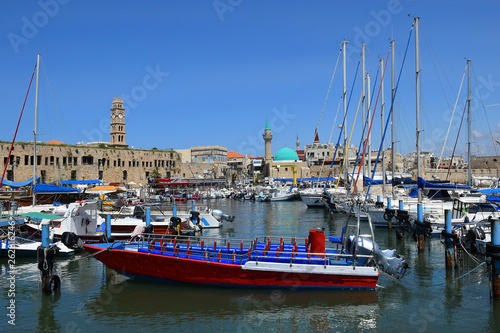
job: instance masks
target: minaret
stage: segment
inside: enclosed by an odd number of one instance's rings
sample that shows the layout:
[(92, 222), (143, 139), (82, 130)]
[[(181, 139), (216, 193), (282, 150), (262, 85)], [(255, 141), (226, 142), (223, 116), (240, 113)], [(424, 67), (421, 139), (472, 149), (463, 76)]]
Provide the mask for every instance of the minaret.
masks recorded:
[(296, 151), (298, 151), (300, 146), (300, 143), (299, 138), (297, 133), (296, 146)]
[(272, 159), (271, 145), (272, 137), (271, 130), (269, 125), (269, 121), (267, 120), (266, 122), (265, 131), (263, 135), (263, 138), (265, 142), (265, 161), (266, 167), (265, 172), (265, 176), (269, 178), (270, 174)]
[(315, 135), (313, 143), (315, 145), (319, 145), (320, 143), (319, 136), (316, 128), (315, 133)]
[(125, 110), (123, 107), (123, 102), (122, 98), (113, 98), (112, 106), (111, 111), (110, 134), (110, 145), (116, 147), (129, 147), (126, 143), (125, 136)]

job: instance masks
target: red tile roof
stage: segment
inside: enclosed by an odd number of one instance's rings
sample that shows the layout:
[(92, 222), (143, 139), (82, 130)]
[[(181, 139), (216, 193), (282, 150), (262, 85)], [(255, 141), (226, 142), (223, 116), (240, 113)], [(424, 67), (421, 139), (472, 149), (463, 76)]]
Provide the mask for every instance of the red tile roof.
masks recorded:
[(244, 155), (238, 153), (234, 151), (230, 151), (228, 152), (227, 153), (227, 158), (244, 158)]
[(57, 140), (51, 140), (45, 143), (48, 144), (54, 144), (59, 145), (64, 144), (64, 143)]

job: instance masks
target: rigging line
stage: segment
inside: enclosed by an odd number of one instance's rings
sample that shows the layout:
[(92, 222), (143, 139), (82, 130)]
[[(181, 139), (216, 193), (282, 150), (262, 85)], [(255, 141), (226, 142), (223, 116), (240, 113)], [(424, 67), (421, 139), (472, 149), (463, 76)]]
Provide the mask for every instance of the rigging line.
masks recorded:
[[(374, 165), (371, 179), (373, 180), (375, 175), (376, 169), (380, 155), (381, 152), (383, 148), (383, 144), (387, 129), (389, 122), (391, 119), (392, 108), (393, 104), (391, 100), (391, 109), (387, 117), (387, 119), (385, 127), (380, 145), (378, 151), (377, 157)], [(379, 91), (379, 95), (382, 86), (384, 82), (384, 76), (390, 52), (389, 50), (384, 68), (384, 71), (382, 76)], [(366, 203), (371, 186), (372, 182), (370, 182), (366, 194), (364, 202)], [(375, 113), (375, 109), (374, 111), (372, 121), (370, 125), (369, 136)], [(398, 85), (395, 89), (395, 93), (396, 95)], [(376, 105), (378, 101), (378, 96), (377, 98)], [(371, 151), (370, 153), (370, 159), (371, 157)], [(385, 178), (385, 175), (382, 176)]]
[[(317, 133), (320, 125), (321, 121), (326, 105), (327, 101), (331, 88), (336, 71), (339, 60), (342, 53), (342, 48), (341, 48), (335, 67), (331, 80), (327, 93), (320, 117), (318, 124), (315, 130), (314, 139), (315, 139)], [(333, 134), (334, 127), (336, 122), (341, 103), (340, 99), (339, 104), (335, 118), (330, 136), (328, 142), (329, 143)], [(323, 172), (323, 169), (325, 164), (325, 160), (323, 159), (319, 174), (318, 181), (321, 176)]]
[[(493, 136), (493, 132), (491, 130), (490, 123), (488, 119), (486, 111), (486, 107), (484, 104), (481, 93), (480, 94), (480, 89), (477, 89), (479, 96), (479, 98), (483, 107), (483, 110), (485, 114), (486, 120), (490, 134), (490, 135), (492, 139), (493, 145), (495, 152), (495, 156), (498, 156), (497, 151), (495, 143)], [(471, 68), (474, 76), (475, 82), (476, 80), (476, 84), (479, 88), (479, 85), (474, 68), (472, 65)], [(491, 105), (489, 106), (493, 106), (495, 105)]]
[[(20, 123), (23, 113), (27, 99), (30, 89), (35, 72), (36, 68), (36, 63), (30, 80), (30, 82), (28, 88), (22, 108), (21, 113), (18, 120), (17, 126), (15, 132), (9, 151), (6, 161), (2, 176), (0, 180), (0, 187), (2, 186), (6, 170), (7, 170), (8, 164), (10, 160), (11, 153), (13, 149), (13, 147), (17, 134)], [(36, 163), (36, 157), (33, 162)]]
[(316, 134), (318, 130), (322, 119), (329, 95), (333, 82), (336, 72), (339, 60), (342, 53), (342, 49), (341, 49), (338, 56), (334, 70), (333, 74), (332, 75), (330, 83), (325, 100), (323, 106), (318, 123), (315, 130), (315, 132)]
[[(56, 111), (63, 129), (67, 137), (68, 138), (73, 142), (74, 142), (71, 133), (68, 133), (67, 127), (68, 128), (69, 128), (67, 124), (66, 120), (63, 115), (59, 112), (59, 107), (54, 93), (47, 74), (45, 65), (43, 61), (41, 58), (42, 66), (47, 84), (50, 92), (51, 97), (55, 106), (55, 111)], [(50, 128), (50, 122), (48, 123), (49, 129), (49, 131), (52, 132)]]
[[(340, 98), (337, 111), (335, 117), (330, 135), (328, 141), (328, 143), (331, 143), (331, 138), (332, 138), (335, 126), (342, 101)], [(323, 169), (325, 165), (325, 159), (323, 159), (322, 165), (319, 173), (319, 177), (317, 178), (320, 178), (323, 173)]]
[(351, 99), (358, 72), (361, 59), (359, 59), (358, 62), (353, 82), (350, 93), (349, 98), (346, 109), (346, 111), (343, 118), (342, 127), (339, 133), (339, 135), (335, 150), (330, 167), (329, 173), (326, 181), (325, 184), (324, 190), (326, 191), (326, 190), (328, 183), (328, 179), (330, 176), (332, 172), (335, 159), (340, 141), (341, 136), (343, 132), (345, 126), (346, 118), (350, 104)]
[[(363, 121), (363, 128), (361, 137), (360, 142), (358, 146), (358, 151), (356, 155), (356, 158), (352, 174), (351, 175), (351, 179), (354, 179), (354, 175), (356, 168), (358, 164), (359, 157), (364, 139), (366, 128), (367, 123), (364, 119)], [(373, 92), (375, 88), (378, 80), (378, 76), (380, 71), (380, 67), (378, 65), (376, 75), (372, 90)], [(346, 193), (346, 198), (347, 198), (351, 188), (351, 184), (350, 182)], [(372, 94), (370, 102), (370, 106), (372, 103), (372, 99), (373, 101), (374, 94)], [(361, 169), (362, 165), (360, 165)]]
[[(349, 138), (349, 140), (346, 147), (344, 147), (344, 156), (342, 166), (340, 172), (341, 175), (343, 171), (344, 169), (346, 160), (348, 160), (347, 158), (348, 154), (348, 150), (354, 129), (355, 124), (357, 119), (357, 117), (361, 103), (363, 96), (364, 95), (360, 95), (360, 99), (359, 100), (357, 109), (354, 120)], [(335, 191), (336, 191), (340, 181), (340, 177), (339, 177), (336, 184)]]
[[(384, 70), (381, 77), (381, 81), (378, 92), (377, 97), (374, 108), (373, 109), (372, 117), (364, 146), (361, 163), (360, 164), (362, 165), (364, 161), (366, 149), (368, 145), (368, 141), (370, 137), (370, 134), (373, 122), (375, 117), (375, 113), (377, 106), (381, 90), (382, 85), (384, 81), (385, 71), (387, 66), (388, 60), (391, 50), (389, 50), (387, 55), (386, 62), (384, 68)], [(361, 168), (359, 168), (358, 173), (356, 179), (354, 188), (356, 188)], [(369, 152), (370, 156), (371, 159), (371, 152)]]
[[(428, 48), (430, 57), (432, 63), (438, 78), (439, 83), (443, 93), (445, 100), (447, 104), (448, 108), (450, 108), (450, 104), (448, 100), (447, 95), (442, 82), (439, 74), (438, 73), (438, 69), (437, 69), (433, 54), (436, 54), (436, 59), (442, 70), (442, 67), (437, 56), (437, 54), (434, 49), (429, 38), (428, 37), (424, 29), (422, 29), (423, 34), (424, 36), (424, 40)], [(453, 90), (449, 81), (446, 75), (446, 74), (444, 75), (449, 86), (451, 91), (453, 91)], [(445, 73), (444, 71), (443, 69), (443, 73)]]
[(450, 161), (446, 178), (447, 181), (451, 170), (452, 162), (454, 157), (455, 151), (459, 137), (463, 121), (465, 113), (467, 106), (467, 101), (466, 101), (463, 112), (460, 124), (457, 135), (456, 140)]
[(463, 85), (465, 78), (467, 70), (467, 64), (466, 64), (462, 79), (457, 97), (455, 103), (453, 111), (451, 116), (450, 123), (448, 129), (440, 156), (438, 160), (438, 163), (436, 169), (437, 170), (440, 164), (446, 145), (448, 137), (452, 124), (454, 116)]
[[(394, 95), (391, 100), (391, 107), (388, 115), (384, 132), (384, 137), (388, 126), (389, 120), (391, 116), (393, 110), (394, 104), (394, 99), (397, 93), (402, 72), (403, 72), (403, 68), (406, 58), (413, 29), (414, 25), (412, 25), (412, 27), (410, 31), (405, 52), (401, 66), (401, 68), (396, 85), (394, 93)], [(380, 153), (380, 148), (379, 151), (377, 158), (372, 176), (372, 180), (374, 177), (374, 175), (376, 167)], [(370, 182), (365, 198), (365, 203), (368, 196), (370, 188), (371, 188), (371, 184)], [(384, 76), (386, 67), (388, 62), (386, 61), (381, 81), (382, 83)], [(356, 186), (359, 176), (359, 171), (358, 169), (358, 174), (356, 180)], [(370, 123), (370, 128), (368, 134), (369, 134), (371, 129), (371, 125)], [(367, 150), (366, 149), (366, 145), (365, 143), (364, 151)], [(387, 59), (388, 59), (390, 51), (389, 50)], [(377, 96), (377, 100), (376, 105), (378, 101), (378, 97)], [(373, 121), (373, 116), (372, 118), (372, 123)], [(380, 90), (379, 88), (379, 92), (380, 94)]]

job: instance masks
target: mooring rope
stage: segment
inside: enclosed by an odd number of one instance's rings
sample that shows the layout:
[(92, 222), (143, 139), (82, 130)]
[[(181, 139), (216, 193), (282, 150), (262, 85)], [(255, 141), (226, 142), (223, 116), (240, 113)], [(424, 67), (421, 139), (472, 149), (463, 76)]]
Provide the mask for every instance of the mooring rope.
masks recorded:
[(104, 249), (89, 255), (84, 257), (72, 259), (73, 260), (67, 261), (70, 262), (77, 261), (89, 258), (97, 255), (105, 251), (107, 251), (112, 248), (115, 243), (114, 241), (110, 246)]
[[(403, 284), (419, 287), (433, 287), (443, 285), (445, 285), (449, 282), (445, 282), (434, 284), (424, 285), (411, 283), (406, 281), (400, 280), (387, 273), (383, 271), (379, 270), (379, 272)], [(471, 270), (463, 274), (456, 278), (455, 277), (455, 281), (460, 279), (466, 276), (485, 264), (486, 264), (486, 261), (477, 266)]]

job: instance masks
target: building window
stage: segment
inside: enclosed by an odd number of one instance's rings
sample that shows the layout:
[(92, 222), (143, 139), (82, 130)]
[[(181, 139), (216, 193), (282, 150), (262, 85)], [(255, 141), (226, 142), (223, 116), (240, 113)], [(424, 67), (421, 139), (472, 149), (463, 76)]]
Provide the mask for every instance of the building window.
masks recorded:
[(103, 179), (103, 172), (104, 171), (100, 170), (99, 171), (98, 179), (101, 180)]
[(202, 162), (205, 162), (206, 158), (206, 157), (204, 154), (202, 157)]
[(116, 160), (112, 161), (114, 162), (113, 165), (115, 167), (116, 167), (117, 161)]
[(45, 183), (46, 177), (46, 170), (42, 170), (40, 171), (41, 175), (41, 180), (44, 184)]
[(76, 170), (72, 170), (71, 173), (71, 180), (76, 180), (77, 176), (77, 172)]
[(49, 163), (48, 164), (49, 158), (47, 157), (45, 157), (45, 165), (46, 167)]
[(198, 163), (198, 160), (196, 156), (194, 159), (194, 163)]
[(7, 177), (6, 179), (10, 181), (14, 181), (14, 176), (13, 178), (14, 172), (13, 170), (7, 170)]
[(146, 172), (145, 174), (146, 178), (149, 178), (149, 172)]
[(74, 157), (74, 161), (73, 165), (76, 166), (77, 166), (78, 162), (78, 158), (76, 157)]
[(125, 169), (123, 172), (123, 180), (127, 180), (127, 172)]
[(208, 156), (208, 163), (211, 163), (211, 156)]
[(29, 165), (29, 155), (25, 155), (24, 158), (24, 165)]

